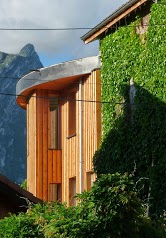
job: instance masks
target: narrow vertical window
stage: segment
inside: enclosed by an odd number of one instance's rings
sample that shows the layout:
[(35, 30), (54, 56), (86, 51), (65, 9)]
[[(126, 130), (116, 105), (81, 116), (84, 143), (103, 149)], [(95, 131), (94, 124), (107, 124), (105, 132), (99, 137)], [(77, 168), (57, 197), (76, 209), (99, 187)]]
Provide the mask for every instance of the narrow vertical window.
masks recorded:
[(69, 118), (68, 123), (69, 121), (68, 128), (68, 135), (69, 137), (72, 136), (76, 135), (76, 93), (74, 92), (70, 94), (69, 100), (68, 104), (69, 102)]
[(69, 181), (69, 205), (72, 206), (76, 206), (76, 197), (75, 199), (76, 193), (76, 177), (72, 178), (70, 178)]
[(88, 192), (91, 188), (93, 184), (94, 180), (94, 174), (91, 172), (87, 172), (87, 190)]
[(61, 184), (50, 184), (50, 201), (61, 201)]
[(59, 113), (58, 98), (56, 97), (51, 97), (49, 98), (50, 104), (50, 127), (49, 125), (50, 131), (50, 146), (48, 146), (52, 149), (59, 149), (60, 147), (60, 128), (59, 117)]

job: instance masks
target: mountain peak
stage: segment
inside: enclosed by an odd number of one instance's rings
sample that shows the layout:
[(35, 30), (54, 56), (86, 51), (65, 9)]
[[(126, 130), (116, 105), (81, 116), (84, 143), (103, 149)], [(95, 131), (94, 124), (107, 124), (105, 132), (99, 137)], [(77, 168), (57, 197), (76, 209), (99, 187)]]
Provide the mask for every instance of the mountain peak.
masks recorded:
[[(0, 52), (0, 73), (1, 77), (0, 82), (0, 90), (2, 93), (0, 96), (0, 159), (0, 173), (3, 174), (13, 181), (14, 181), (20, 184), (25, 178), (26, 172), (26, 132), (25, 134), (26, 128), (26, 120), (25, 111), (20, 108), (16, 105), (16, 101), (15, 97), (4, 97), (3, 93), (10, 92), (11, 94), (15, 94), (15, 86), (18, 79), (29, 73), (33, 69), (38, 69), (43, 67), (38, 55), (35, 51), (33, 44), (27, 44), (21, 49), (20, 54), (12, 54)], [(14, 165), (17, 164), (17, 167)]]
[(27, 57), (33, 55), (35, 52), (34, 46), (33, 45), (29, 43), (30, 44), (27, 44), (20, 50), (19, 55), (21, 55)]

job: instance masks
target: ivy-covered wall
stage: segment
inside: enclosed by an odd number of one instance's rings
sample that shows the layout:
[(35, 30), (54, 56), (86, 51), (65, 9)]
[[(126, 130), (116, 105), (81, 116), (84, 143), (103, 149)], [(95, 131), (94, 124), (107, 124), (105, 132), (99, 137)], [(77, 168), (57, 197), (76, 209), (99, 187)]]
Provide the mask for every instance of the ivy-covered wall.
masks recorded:
[[(141, 20), (139, 17), (127, 26), (120, 27), (115, 31), (103, 37), (100, 42), (100, 48), (102, 65), (101, 68), (102, 92), (102, 116), (103, 136), (100, 148), (96, 153), (94, 157), (94, 168), (98, 175), (105, 173), (126, 172), (133, 173), (137, 182), (136, 185), (140, 193), (141, 198), (148, 204), (148, 209), (151, 215), (161, 215), (166, 208), (166, 5), (162, 4), (153, 4), (151, 7), (150, 19), (148, 23), (148, 28), (146, 32), (139, 35), (135, 26), (139, 24)], [(164, 2), (165, 0), (159, 1)]]

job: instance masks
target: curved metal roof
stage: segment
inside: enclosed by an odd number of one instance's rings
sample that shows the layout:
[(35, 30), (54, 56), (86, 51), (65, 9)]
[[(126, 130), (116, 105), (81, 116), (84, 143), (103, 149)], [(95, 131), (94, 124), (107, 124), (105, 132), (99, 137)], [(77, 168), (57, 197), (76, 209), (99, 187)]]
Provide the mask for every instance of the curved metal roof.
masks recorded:
[(56, 82), (56, 80), (63, 79), (75, 76), (79, 76), (84, 75), (90, 73), (94, 70), (100, 68), (100, 60), (99, 56), (92, 56), (94, 57), (89, 57), (71, 61), (66, 62), (39, 69), (32, 72), (26, 75), (19, 80), (16, 86), (16, 91), (17, 97), (21, 95), (25, 90), (33, 88), (43, 84), (52, 82)]

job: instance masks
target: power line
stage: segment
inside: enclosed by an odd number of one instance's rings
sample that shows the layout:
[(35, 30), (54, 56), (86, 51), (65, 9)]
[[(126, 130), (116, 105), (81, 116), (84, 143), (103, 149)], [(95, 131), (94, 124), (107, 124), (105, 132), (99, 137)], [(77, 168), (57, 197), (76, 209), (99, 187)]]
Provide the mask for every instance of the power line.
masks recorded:
[[(128, 107), (135, 106), (136, 108), (140, 105), (134, 103), (124, 102), (108, 101), (102, 101), (90, 100), (78, 99), (74, 100), (67, 97), (57, 97), (55, 95), (55, 98), (58, 98), (59, 101), (72, 101), (88, 103), (92, 103), (107, 104), (112, 104), (113, 106), (117, 105), (121, 105), (126, 107), (127, 105)], [(161, 101), (162, 104), (165, 104), (163, 105), (159, 105), (159, 103), (152, 103), (154, 104), (146, 103), (148, 104), (144, 103), (141, 103), (140, 106), (141, 108), (143, 104), (144, 105), (150, 107), (162, 108), (166, 108), (166, 103), (165, 103)], [(23, 97), (29, 99), (30, 97), (25, 95), (19, 95), (11, 93), (4, 93), (0, 92), (0, 95), (5, 96)], [(30, 96), (36, 98), (47, 99), (51, 98), (53, 97), (37, 96), (32, 95)]]
[(0, 28), (1, 31), (63, 31), (78, 30), (89, 30), (93, 28), (83, 27), (72, 27), (70, 28)]
[[(74, 27), (58, 28), (7, 28), (3, 27), (5, 28), (0, 28), (0, 31), (63, 31), (80, 30), (89, 30), (94, 29), (99, 30), (104, 28), (107, 29), (113, 28), (113, 29), (118, 27), (116, 26), (110, 26), (112, 27), (107, 28), (109, 27), (101, 27), (103, 28), (95, 27)], [(142, 27), (143, 26), (148, 26), (152, 27), (161, 26), (166, 26), (166, 24), (141, 24)], [(137, 27), (141, 26), (138, 24), (139, 25), (127, 25), (126, 23), (125, 27)]]
[[(67, 97), (58, 97), (58, 100), (69, 101), (76, 101), (80, 102), (80, 101), (84, 102), (99, 103), (114, 103), (112, 102), (101, 101), (89, 100), (80, 100), (78, 99), (74, 100)], [(20, 95), (12, 93), (6, 93), (0, 92), (0, 95), (6, 96), (10, 96), (19, 97), (17, 96), (21, 97), (28, 98), (30, 97), (25, 95)], [(47, 99), (51, 98), (53, 97), (37, 96), (32, 95), (30, 96), (36, 98)], [(116, 104), (120, 104), (122, 103), (118, 103)], [(57, 98), (56, 95), (55, 98)]]

